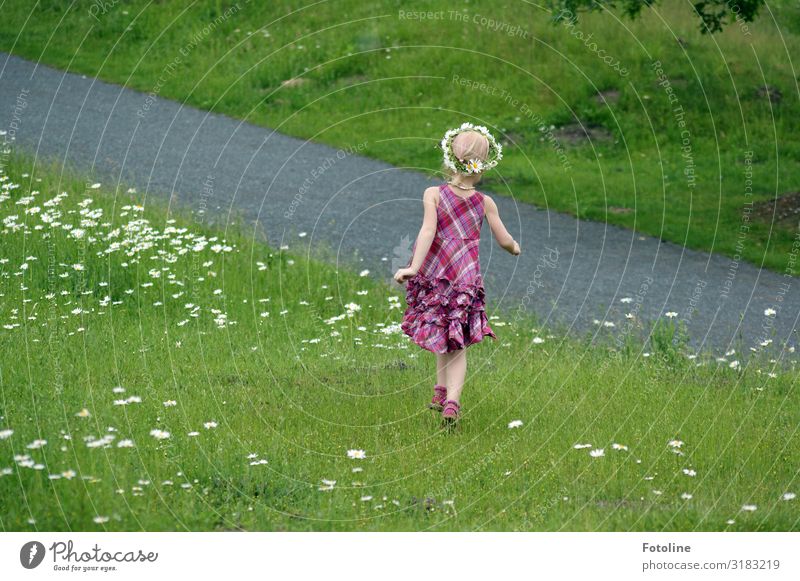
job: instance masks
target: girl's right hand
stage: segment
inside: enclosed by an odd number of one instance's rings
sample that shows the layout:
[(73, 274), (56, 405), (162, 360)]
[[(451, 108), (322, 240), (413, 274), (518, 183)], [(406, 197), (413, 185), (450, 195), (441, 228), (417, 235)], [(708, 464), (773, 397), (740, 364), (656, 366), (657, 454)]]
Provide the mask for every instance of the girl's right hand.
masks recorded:
[(514, 241), (514, 245), (512, 251), (511, 249), (511, 254), (515, 256), (516, 256), (520, 255), (521, 251), (521, 249), (519, 245), (516, 241)]
[(394, 280), (399, 284), (403, 283), (417, 274), (417, 272), (410, 268), (401, 268), (394, 274)]

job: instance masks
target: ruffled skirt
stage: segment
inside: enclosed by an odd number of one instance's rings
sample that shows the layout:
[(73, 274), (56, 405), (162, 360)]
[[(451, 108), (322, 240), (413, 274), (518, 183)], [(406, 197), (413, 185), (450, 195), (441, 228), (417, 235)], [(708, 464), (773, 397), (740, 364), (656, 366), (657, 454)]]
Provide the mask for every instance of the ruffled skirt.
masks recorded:
[(485, 295), (481, 277), (479, 276), (469, 283), (453, 283), (445, 278), (428, 278), (418, 274), (407, 281), (407, 307), (401, 325), (403, 332), (422, 348), (435, 353), (444, 353), (459, 350), (481, 341), (486, 336), (497, 338), (489, 325), (484, 302)]

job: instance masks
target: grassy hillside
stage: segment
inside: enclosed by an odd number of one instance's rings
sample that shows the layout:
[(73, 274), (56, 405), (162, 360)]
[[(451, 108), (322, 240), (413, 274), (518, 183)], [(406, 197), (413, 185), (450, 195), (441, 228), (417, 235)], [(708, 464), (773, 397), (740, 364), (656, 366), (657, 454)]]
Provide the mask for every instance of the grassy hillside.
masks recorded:
[(689, 3), (665, 0), (634, 23), (609, 12), (582, 17), (575, 26), (552, 25), (550, 13), (538, 3), (476, 1), (455, 8), (448, 2), (346, 1), (312, 3), (223, 1), (153, 3), (139, 0), (122, 3), (4, 3), (0, 9), (0, 48), (31, 59), (273, 127), (285, 133), (340, 146), (370, 141), (363, 154), (404, 166), (437, 171), (441, 158), (435, 147), (445, 130), (465, 120), (485, 124), (502, 136), (507, 148), (504, 162), (485, 183), (487, 189), (586, 218), (608, 221), (693, 247), (743, 258), (782, 271), (797, 227), (798, 196), (782, 198), (777, 211), (769, 201), (798, 191), (800, 103), (791, 55), (800, 53), (800, 10), (790, 0), (771, 1), (755, 24), (733, 25), (720, 35), (701, 35)]
[(523, 318), (490, 314), (499, 339), (470, 348), (470, 373), (464, 396), (465, 416), (456, 432), (442, 432), (434, 414), (425, 408), (434, 378), (434, 362), (397, 331), (404, 302), (398, 291), (364, 277), (265, 246), (241, 224), (217, 232), (204, 226), (202, 216), (175, 215), (123, 187), (111, 186), (12, 154), (3, 154), (0, 177), (0, 399), (0, 530), (798, 530), (797, 506), (800, 410), (797, 405), (794, 349), (779, 352), (779, 363), (757, 353), (745, 364), (688, 355), (664, 340), (651, 352), (561, 338)]

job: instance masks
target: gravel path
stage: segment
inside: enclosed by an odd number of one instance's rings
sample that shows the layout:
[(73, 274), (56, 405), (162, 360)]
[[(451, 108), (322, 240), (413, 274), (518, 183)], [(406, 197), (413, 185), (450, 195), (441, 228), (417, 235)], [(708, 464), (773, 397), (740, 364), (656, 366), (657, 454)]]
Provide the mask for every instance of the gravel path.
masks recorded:
[[(420, 225), (422, 190), (441, 182), (359, 155), (369, 151), (371, 135), (353, 136), (352, 146), (344, 151), (294, 138), (221, 115), (208, 113), (91, 78), (68, 74), (0, 52), (0, 127), (15, 137), (17, 147), (88, 170), (108, 184), (122, 180), (153, 196), (171, 196), (171, 201), (201, 212), (205, 222), (225, 223), (233, 212), (259, 222), (272, 244), (332, 249), (332, 258), (388, 281), (395, 267), (407, 254)], [(481, 254), (489, 304), (502, 310), (506, 320), (522, 312), (535, 313), (541, 321), (573, 332), (628, 333), (627, 312), (649, 322), (670, 311), (687, 322), (693, 346), (721, 353), (732, 345), (743, 351), (769, 337), (777, 344), (796, 341), (792, 335), (800, 310), (797, 280), (722, 256), (693, 251), (605, 223), (584, 221), (494, 195), (505, 222), (524, 250), (519, 259), (509, 256), (492, 242), (488, 226), (484, 226)], [(765, 316), (765, 309), (777, 310), (777, 316)]]

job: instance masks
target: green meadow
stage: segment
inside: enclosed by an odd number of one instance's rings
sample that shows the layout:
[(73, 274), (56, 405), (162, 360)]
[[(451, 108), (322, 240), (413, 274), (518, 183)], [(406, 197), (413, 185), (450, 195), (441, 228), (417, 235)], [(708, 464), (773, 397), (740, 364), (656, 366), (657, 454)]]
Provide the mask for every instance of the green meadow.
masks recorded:
[(648, 351), (608, 334), (592, 341), (541, 328), (526, 312), (489, 314), (498, 337), (470, 348), (463, 418), (454, 430), (444, 430), (435, 414), (426, 408), (435, 376), (433, 358), (413, 345), (397, 328), (405, 305), (400, 288), (309, 258), (292, 248), (271, 248), (242, 220), (214, 230), (199, 216), (157, 205), (124, 186), (106, 183), (9, 151), (0, 167), (0, 528), (5, 531), (328, 530), (581, 530), (797, 530), (800, 447), (794, 348), (782, 346), (740, 361), (736, 352), (719, 360), (687, 352), (668, 321), (661, 321)]
[(771, 0), (754, 23), (731, 23), (722, 34), (701, 35), (690, 3), (664, 0), (633, 22), (612, 11), (582, 15), (574, 25), (555, 24), (548, 3), (475, 1), (463, 6), (437, 0), (409, 3), (397, 1), (248, 2), (244, 0), (154, 3), (149, 0), (123, 2), (73, 2), (4, 3), (0, 9), (0, 49), (65, 70), (88, 75), (340, 148), (370, 140), (362, 154), (435, 175), (441, 167), (437, 144), (445, 130), (466, 120), (485, 125), (503, 137), (505, 160), (483, 184), (492, 191), (586, 219), (606, 221), (694, 248), (743, 258), (782, 272), (797, 228), (800, 173), (800, 103), (792, 55), (800, 54), (800, 13), (794, 0)]

